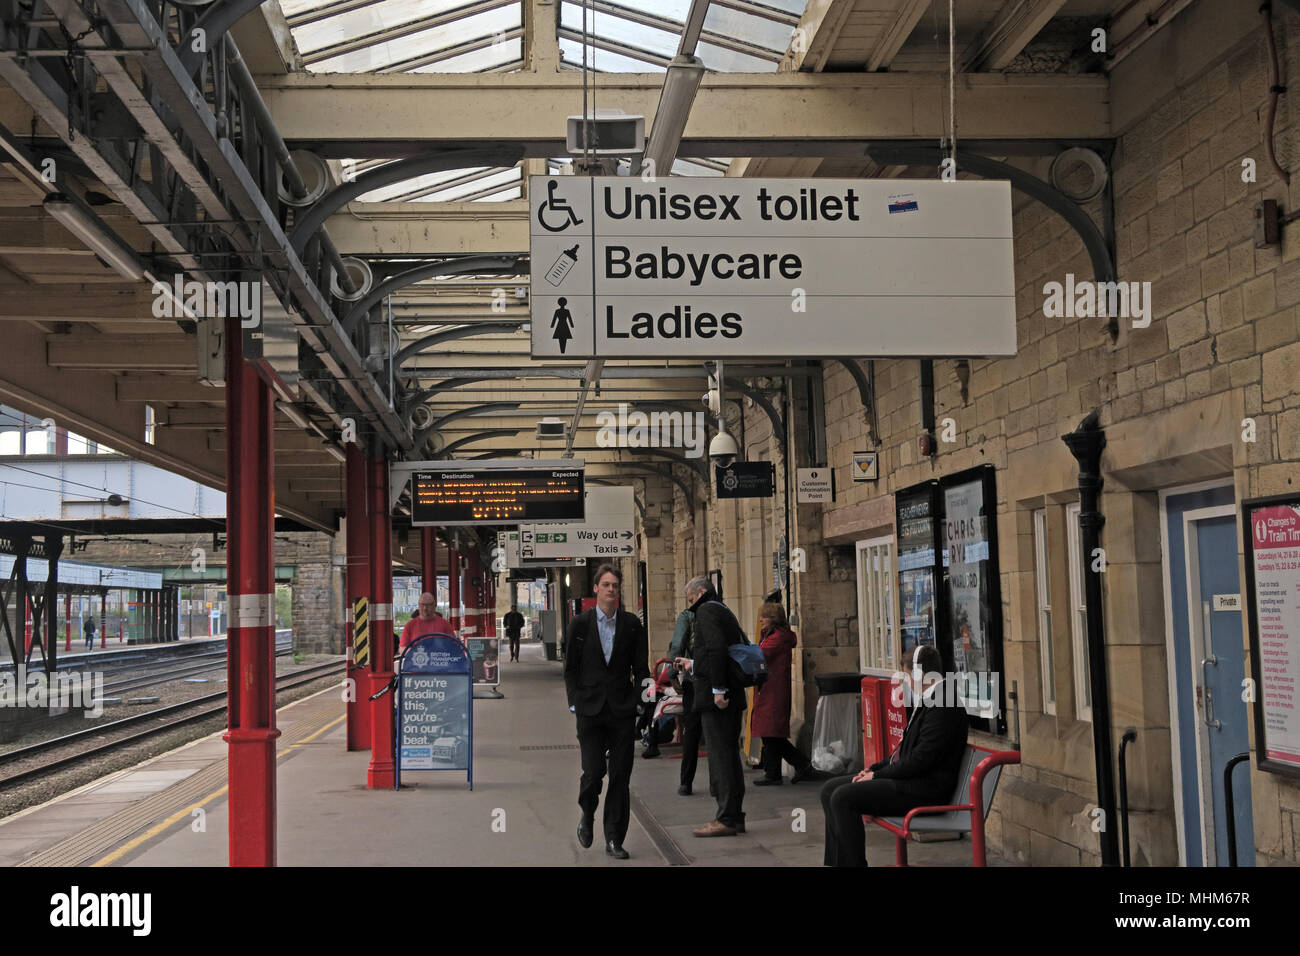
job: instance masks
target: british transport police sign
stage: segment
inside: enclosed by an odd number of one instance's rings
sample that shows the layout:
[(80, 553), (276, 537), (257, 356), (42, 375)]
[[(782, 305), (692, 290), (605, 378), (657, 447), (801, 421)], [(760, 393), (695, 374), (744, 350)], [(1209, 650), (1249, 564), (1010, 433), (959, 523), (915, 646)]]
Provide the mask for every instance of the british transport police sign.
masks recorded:
[(930, 356), (965, 357), (1013, 356), (1016, 351), (1011, 199), (1006, 181), (782, 180), (674, 177), (647, 182), (638, 177), (531, 176), (530, 181), (532, 288), (531, 354), (534, 358), (689, 357), (704, 351), (716, 357)]

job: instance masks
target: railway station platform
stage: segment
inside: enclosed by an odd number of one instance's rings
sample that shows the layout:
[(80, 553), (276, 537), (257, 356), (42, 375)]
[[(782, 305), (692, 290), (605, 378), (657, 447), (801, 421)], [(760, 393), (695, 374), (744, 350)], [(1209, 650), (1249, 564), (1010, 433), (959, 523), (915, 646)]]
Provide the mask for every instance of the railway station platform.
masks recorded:
[[(746, 789), (747, 833), (734, 838), (698, 839), (690, 831), (713, 816), (706, 761), (701, 760), (692, 797), (677, 795), (679, 764), (674, 758), (636, 759), (632, 779), (633, 820), (624, 845), (632, 859), (618, 863), (603, 853), (599, 827), (592, 848), (584, 850), (577, 843), (579, 756), (572, 717), (566, 710), (560, 662), (545, 661), (540, 644), (523, 646), (520, 663), (502, 663), (502, 700), (482, 699), (475, 703), (474, 790), (468, 790), (463, 771), (406, 773), (401, 791), (365, 789), (369, 753), (345, 751), (344, 703), (332, 689), (279, 710), (278, 863), (282, 866), (820, 866), (823, 822), (817, 783)], [(0, 866), (223, 866), (227, 864), (226, 744), (217, 733), (0, 822)], [(910, 859), (917, 864), (969, 866), (970, 844), (962, 841), (913, 845)], [(883, 865), (893, 861), (893, 842), (883, 831), (868, 833), (868, 860)]]

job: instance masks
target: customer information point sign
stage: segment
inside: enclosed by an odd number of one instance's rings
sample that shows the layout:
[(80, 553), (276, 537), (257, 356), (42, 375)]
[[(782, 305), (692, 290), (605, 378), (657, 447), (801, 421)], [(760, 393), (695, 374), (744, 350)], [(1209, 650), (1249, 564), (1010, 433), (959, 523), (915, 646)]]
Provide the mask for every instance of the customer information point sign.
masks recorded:
[(794, 180), (679, 178), (536, 176), (530, 178), (530, 247), (533, 266), (531, 354), (534, 358), (695, 357), (703, 350), (716, 357), (930, 356), (971, 357), (1014, 356), (1016, 321), (1010, 185), (1006, 181)]

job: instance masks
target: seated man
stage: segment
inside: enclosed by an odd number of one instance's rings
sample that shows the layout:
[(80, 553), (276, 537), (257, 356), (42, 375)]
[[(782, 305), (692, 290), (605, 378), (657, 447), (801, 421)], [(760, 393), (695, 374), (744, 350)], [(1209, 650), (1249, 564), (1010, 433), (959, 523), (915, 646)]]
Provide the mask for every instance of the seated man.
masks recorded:
[(449, 634), (464, 642), (455, 632), (450, 622), (437, 614), (435, 597), (428, 592), (420, 595), (418, 603), (418, 616), (411, 619), (403, 628), (400, 638), (399, 651), (404, 652), (410, 644), (424, 636), (432, 634)]
[(968, 723), (964, 708), (957, 701), (951, 677), (945, 682), (939, 651), (930, 645), (919, 645), (909, 656), (910, 669), (904, 676), (904, 700), (910, 711), (903, 738), (891, 756), (850, 778), (847, 774), (828, 781), (822, 789), (821, 800), (825, 817), (824, 865), (867, 867), (863, 816), (902, 816), (915, 807), (947, 804), (952, 797), (966, 746)]

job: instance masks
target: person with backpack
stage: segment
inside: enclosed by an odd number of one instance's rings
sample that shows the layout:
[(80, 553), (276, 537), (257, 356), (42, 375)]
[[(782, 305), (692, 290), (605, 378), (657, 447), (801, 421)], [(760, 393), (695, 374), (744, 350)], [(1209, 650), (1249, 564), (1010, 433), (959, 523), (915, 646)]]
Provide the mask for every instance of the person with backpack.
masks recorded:
[[(681, 678), (680, 684), (683, 701), (682, 726), (682, 749), (678, 795), (691, 796), (698, 763), (699, 748), (703, 732), (699, 712), (694, 709), (695, 696), (693, 683), (684, 671), (679, 671)], [(694, 656), (695, 639), (694, 628), (694, 613), (689, 607), (679, 612), (669, 650), (669, 657), (675, 661), (682, 657), (688, 659)]]
[(763, 739), (762, 764), (765, 776), (753, 782), (756, 787), (782, 784), (782, 760), (790, 762), (795, 769), (791, 782), (796, 784), (806, 780), (826, 779), (826, 775), (812, 767), (810, 759), (789, 742), (790, 726), (792, 653), (797, 641), (795, 634), (788, 626), (784, 609), (779, 603), (769, 602), (762, 605), (759, 614), (761, 645), (769, 673), (767, 680), (755, 692), (750, 727), (751, 736)]
[(685, 594), (694, 615), (694, 656), (677, 658), (675, 664), (690, 672), (693, 681), (694, 711), (699, 713), (707, 749), (711, 788), (716, 792), (717, 810), (715, 819), (691, 832), (697, 837), (733, 836), (744, 831), (745, 819), (743, 808), (744, 783), (739, 744), (744, 712), (747, 704), (744, 690), (746, 685), (745, 673), (733, 659), (729, 649), (732, 645), (749, 645), (748, 640), (734, 614), (721, 602), (707, 577), (699, 576), (687, 583)]

